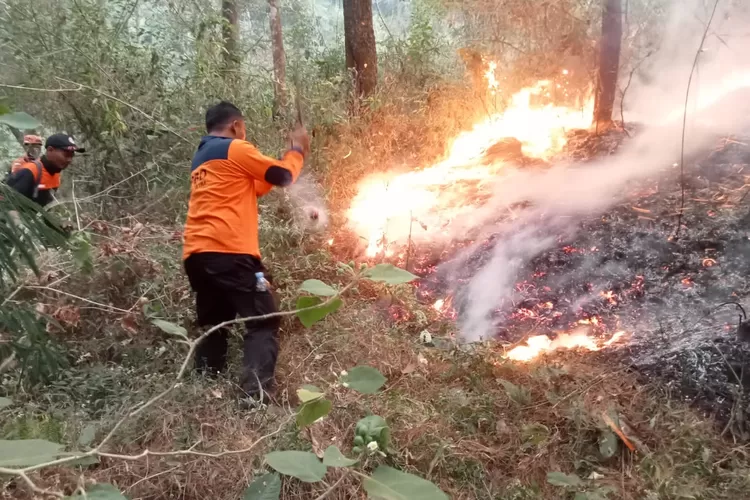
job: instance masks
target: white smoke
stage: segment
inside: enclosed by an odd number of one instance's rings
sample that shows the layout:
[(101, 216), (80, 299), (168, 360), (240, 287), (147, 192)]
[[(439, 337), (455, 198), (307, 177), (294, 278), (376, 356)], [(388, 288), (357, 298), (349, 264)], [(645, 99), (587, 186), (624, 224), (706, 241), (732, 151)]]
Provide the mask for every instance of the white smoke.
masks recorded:
[[(532, 259), (575, 231), (584, 218), (601, 213), (622, 199), (629, 182), (656, 173), (680, 160), (685, 99), (688, 80), (713, 3), (708, 7), (700, 0), (674, 0), (660, 49), (653, 57), (647, 69), (648, 80), (635, 82), (626, 99), (626, 120), (635, 120), (644, 127), (612, 157), (583, 165), (557, 165), (547, 170), (509, 170), (497, 180), (491, 199), (482, 210), (473, 212), (453, 227), (459, 227), (464, 236), (470, 230), (497, 235), (489, 260), (459, 292), (466, 304), (460, 323), (462, 334), (468, 342), (490, 337), (494, 331), (493, 313), (504, 300), (513, 298), (519, 270)], [(691, 86), (685, 145), (686, 156), (706, 148), (720, 135), (741, 132), (750, 122), (750, 18), (747, 6), (727, 2), (717, 12), (700, 56)], [(513, 212), (510, 222), (496, 223), (503, 213), (508, 214), (512, 205), (524, 202), (528, 208)], [(464, 265), (460, 257), (446, 267)]]

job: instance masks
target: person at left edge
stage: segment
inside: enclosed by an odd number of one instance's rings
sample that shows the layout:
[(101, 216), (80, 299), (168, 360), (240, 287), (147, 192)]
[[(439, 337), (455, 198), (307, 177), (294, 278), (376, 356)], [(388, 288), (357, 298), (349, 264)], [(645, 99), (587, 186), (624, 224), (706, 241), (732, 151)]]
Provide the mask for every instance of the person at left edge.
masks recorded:
[(13, 172), (7, 182), (10, 187), (33, 201), (42, 207), (47, 205), (54, 199), (53, 195), (60, 185), (61, 172), (70, 166), (76, 152), (82, 153), (86, 150), (78, 146), (74, 138), (66, 134), (59, 134), (50, 135), (45, 142), (45, 151), (41, 158), (24, 163)]
[(41, 152), (43, 141), (41, 137), (34, 135), (25, 135), (23, 138), (23, 142), (24, 156), (18, 158), (13, 161), (7, 173), (6, 179), (8, 177), (21, 168), (25, 163), (32, 162), (38, 158)]

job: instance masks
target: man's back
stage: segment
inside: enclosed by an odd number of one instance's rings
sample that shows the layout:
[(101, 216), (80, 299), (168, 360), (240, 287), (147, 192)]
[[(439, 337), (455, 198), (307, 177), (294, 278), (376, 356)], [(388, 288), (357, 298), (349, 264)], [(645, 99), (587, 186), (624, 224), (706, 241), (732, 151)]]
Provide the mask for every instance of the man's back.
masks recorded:
[[(191, 192), (184, 238), (183, 259), (195, 253), (211, 252), (259, 256), (257, 197), (270, 190), (271, 185), (287, 185), (295, 180), (302, 167), (303, 155), (296, 151), (288, 152), (283, 161), (263, 156), (251, 143), (241, 140), (209, 135), (203, 138), (193, 160), (191, 170)], [(281, 174), (275, 169), (284, 170)]]

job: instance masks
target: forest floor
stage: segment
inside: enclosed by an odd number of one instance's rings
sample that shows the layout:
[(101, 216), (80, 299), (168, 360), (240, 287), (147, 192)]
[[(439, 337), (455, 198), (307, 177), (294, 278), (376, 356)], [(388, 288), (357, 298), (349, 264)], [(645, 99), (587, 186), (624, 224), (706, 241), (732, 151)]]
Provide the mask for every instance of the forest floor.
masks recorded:
[[(432, 480), (454, 499), (600, 499), (745, 498), (750, 487), (746, 392), (742, 388), (750, 350), (735, 338), (736, 315), (732, 309), (712, 310), (723, 302), (747, 298), (750, 255), (749, 149), (739, 140), (719, 144), (716, 151), (691, 162), (682, 237), (672, 241), (681, 194), (676, 169), (634, 187), (629, 201), (586, 223), (576, 237), (535, 260), (520, 290), (526, 300), (499, 313), (499, 339), (467, 346), (455, 343), (456, 322), (433, 308), (434, 298), (415, 293), (413, 284), (389, 289), (364, 281), (348, 291), (343, 308), (307, 330), (293, 317), (283, 321), (279, 365), (279, 403), (264, 410), (242, 410), (235, 398), (240, 330), (232, 342), (233, 370), (225, 380), (206, 380), (192, 374), (168, 397), (126, 423), (111, 442), (110, 452), (120, 454), (188, 449), (210, 452), (243, 449), (260, 440), (250, 452), (217, 458), (149, 456), (135, 460), (107, 458), (85, 468), (86, 480), (115, 483), (130, 499), (238, 499), (253, 477), (264, 472), (263, 455), (272, 450), (309, 450), (319, 453), (333, 443), (349, 454), (355, 422), (370, 412), (385, 417), (392, 431), (392, 453), (379, 461)], [(70, 256), (51, 251), (41, 256), (42, 277), (29, 278), (13, 299), (31, 301), (52, 318), (49, 330), (65, 347), (72, 364), (59, 379), (43, 388), (17, 390), (13, 406), (1, 410), (0, 438), (42, 438), (76, 447), (102, 437), (125, 411), (172, 385), (187, 350), (148, 322), (158, 316), (191, 329), (193, 299), (180, 266), (178, 228), (158, 225), (145, 218), (130, 218), (115, 224), (83, 217), (80, 223), (93, 233), (94, 268), (89, 276), (74, 273)], [(324, 235), (308, 238), (266, 211), (262, 224), (265, 261), (271, 266), (283, 309), (293, 310), (300, 283), (313, 277), (341, 287), (348, 282)], [(523, 340), (530, 332), (547, 333), (596, 316), (595, 333), (628, 330), (628, 341), (601, 351), (558, 351), (525, 364), (505, 359), (506, 348)], [(297, 389), (306, 383), (323, 388), (334, 403), (329, 417), (299, 432), (293, 419)], [(339, 373), (357, 365), (371, 365), (386, 375), (387, 383), (377, 395), (355, 394), (336, 384)], [(557, 288), (555, 278), (580, 268), (608, 270), (565, 281), (566, 286), (589, 290), (595, 298), (581, 306), (565, 302), (572, 289)], [(51, 468), (38, 473), (39, 484), (71, 489), (82, 472), (72, 468)], [(317, 499), (328, 487), (285, 478), (282, 499)], [(327, 499), (366, 498), (358, 479), (347, 475)], [(21, 483), (9, 483), (0, 498), (30, 498)], [(419, 284), (442, 294), (440, 276), (430, 274)], [(551, 471), (567, 474), (565, 481), (548, 481)], [(433, 343), (419, 341), (423, 330), (431, 331)], [(338, 470), (327, 476), (329, 485), (341, 478)]]

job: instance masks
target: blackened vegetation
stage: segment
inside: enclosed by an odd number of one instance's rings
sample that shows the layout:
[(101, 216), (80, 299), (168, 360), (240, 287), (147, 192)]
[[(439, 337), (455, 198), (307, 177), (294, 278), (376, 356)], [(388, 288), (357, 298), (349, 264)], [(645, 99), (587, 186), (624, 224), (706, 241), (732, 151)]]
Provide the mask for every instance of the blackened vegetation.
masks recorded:
[[(750, 138), (721, 139), (715, 151), (693, 159), (686, 165), (687, 201), (680, 239), (674, 240), (680, 197), (678, 168), (668, 168), (659, 175), (631, 186), (628, 200), (607, 213), (584, 221), (573, 236), (559, 240), (557, 247), (536, 257), (518, 273), (514, 296), (498, 305), (494, 318), (499, 339), (511, 343), (521, 342), (529, 335), (556, 334), (582, 327), (606, 339), (619, 329), (628, 332), (631, 338), (614, 351), (584, 354), (616, 359), (625, 366), (637, 370), (645, 381), (661, 380), (676, 397), (684, 398), (715, 418), (739, 439), (750, 440), (750, 430), (744, 416), (750, 414), (747, 390), (750, 385), (750, 339), (738, 334), (739, 311), (733, 306), (716, 307), (731, 300), (750, 306), (750, 195)], [(443, 296), (458, 282), (466, 281), (489, 260), (495, 236), (476, 246), (471, 256), (463, 259), (460, 276), (429, 272), (438, 259), (422, 266), (428, 272), (419, 287), (430, 300)], [(591, 138), (581, 138), (580, 145), (601, 151), (602, 143)], [(438, 260), (445, 262), (448, 252), (442, 251)], [(456, 300), (459, 318), (463, 306)]]

